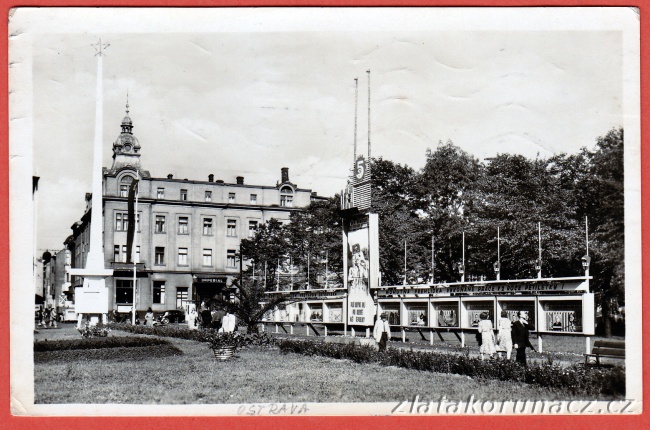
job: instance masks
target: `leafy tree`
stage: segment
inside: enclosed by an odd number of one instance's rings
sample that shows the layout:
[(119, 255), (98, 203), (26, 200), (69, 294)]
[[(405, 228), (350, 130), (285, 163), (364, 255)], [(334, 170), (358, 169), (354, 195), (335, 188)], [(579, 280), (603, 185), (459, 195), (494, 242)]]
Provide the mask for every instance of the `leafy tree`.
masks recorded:
[(289, 304), (291, 300), (288, 294), (279, 293), (267, 294), (263, 286), (258, 280), (254, 280), (247, 276), (247, 277), (240, 279), (233, 280), (233, 287), (235, 287), (234, 300), (230, 300), (218, 297), (212, 301), (235, 315), (241, 323), (247, 327), (247, 333), (259, 333), (259, 324), (267, 312), (272, 311), (279, 306)]
[(264, 273), (263, 278), (266, 282), (266, 288), (272, 290), (275, 284), (271, 280), (275, 279), (277, 272), (279, 263), (284, 259), (290, 246), (286, 231), (281, 222), (276, 219), (272, 218), (266, 224), (261, 224), (253, 237), (248, 239), (242, 239), (240, 243), (240, 253), (242, 257), (251, 264), (246, 265), (245, 273), (248, 274), (252, 272), (254, 263), (257, 273)]

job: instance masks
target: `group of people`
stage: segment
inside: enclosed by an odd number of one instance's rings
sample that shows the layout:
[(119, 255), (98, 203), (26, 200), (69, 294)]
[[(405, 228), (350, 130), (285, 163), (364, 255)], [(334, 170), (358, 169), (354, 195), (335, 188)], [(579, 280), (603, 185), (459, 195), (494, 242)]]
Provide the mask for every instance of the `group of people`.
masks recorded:
[(57, 323), (58, 315), (56, 309), (54, 309), (52, 305), (48, 304), (47, 306), (39, 308), (36, 314), (36, 321), (38, 327), (49, 328), (57, 328)]
[(236, 317), (230, 312), (225, 312), (220, 310), (212, 311), (206, 307), (199, 314), (194, 306), (191, 306), (186, 317), (188, 328), (193, 330), (196, 329), (200, 326), (204, 328), (217, 328), (219, 332), (234, 332), (236, 328)]
[(479, 350), (482, 361), (486, 355), (492, 357), (497, 353), (497, 348), (502, 351), (506, 351), (506, 358), (510, 360), (513, 347), (516, 351), (516, 361), (525, 366), (527, 365), (526, 356), (526, 347), (535, 350), (529, 340), (528, 317), (528, 312), (520, 310), (517, 314), (517, 321), (512, 322), (507, 316), (507, 312), (502, 310), (501, 317), (498, 322), (498, 338), (495, 338), (492, 322), (488, 318), (488, 314), (484, 312), (480, 314), (480, 319), (477, 330), (477, 337), (480, 346)]
[[(517, 314), (518, 320), (513, 322), (508, 318), (506, 311), (501, 311), (501, 317), (498, 322), (498, 340), (495, 336), (492, 323), (488, 318), (489, 315), (485, 312), (480, 314), (480, 319), (477, 330), (478, 330), (477, 336), (479, 341), (479, 350), (482, 361), (486, 355), (492, 357), (497, 353), (497, 344), (500, 350), (505, 350), (507, 360), (511, 359), (512, 349), (516, 350), (516, 361), (524, 366), (527, 366), (526, 353), (526, 348), (535, 349), (530, 342), (529, 338), (528, 317), (528, 312), (520, 310)], [(387, 341), (391, 338), (390, 326), (387, 320), (387, 313), (382, 313), (375, 323), (373, 331), (373, 336), (377, 343), (380, 351), (386, 350)]]

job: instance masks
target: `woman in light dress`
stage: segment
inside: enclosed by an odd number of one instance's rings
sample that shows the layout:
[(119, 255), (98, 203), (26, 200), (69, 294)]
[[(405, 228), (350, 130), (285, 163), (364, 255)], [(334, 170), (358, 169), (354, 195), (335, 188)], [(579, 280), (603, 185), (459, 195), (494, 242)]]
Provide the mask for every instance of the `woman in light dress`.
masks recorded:
[(478, 325), (478, 332), (481, 333), (482, 339), (482, 343), (480, 347), (480, 355), (481, 359), (483, 361), (485, 353), (491, 357), (496, 353), (495, 339), (492, 322), (488, 318), (488, 314), (483, 311), (480, 315), (480, 321)]
[(498, 328), (499, 332), (498, 337), (498, 342), (501, 349), (505, 349), (506, 353), (506, 358), (509, 360), (511, 357), (512, 347), (513, 347), (511, 334), (512, 332), (512, 324), (509, 318), (507, 318), (507, 312), (502, 310), (501, 315), (498, 324)]

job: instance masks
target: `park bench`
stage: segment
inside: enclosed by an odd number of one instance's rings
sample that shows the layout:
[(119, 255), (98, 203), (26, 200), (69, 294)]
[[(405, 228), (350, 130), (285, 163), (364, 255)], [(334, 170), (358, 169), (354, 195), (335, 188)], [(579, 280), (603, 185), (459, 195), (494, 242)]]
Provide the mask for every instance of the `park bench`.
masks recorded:
[(625, 359), (625, 341), (607, 340), (598, 340), (594, 342), (594, 346), (590, 354), (585, 354), (585, 366), (593, 365), (597, 366), (601, 366), (601, 358), (621, 359)]

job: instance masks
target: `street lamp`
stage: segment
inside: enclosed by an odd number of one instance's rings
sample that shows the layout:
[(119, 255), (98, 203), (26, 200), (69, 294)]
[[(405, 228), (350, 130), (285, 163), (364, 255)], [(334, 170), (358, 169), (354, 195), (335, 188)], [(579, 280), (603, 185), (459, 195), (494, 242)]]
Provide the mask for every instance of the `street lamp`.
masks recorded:
[(581, 258), (581, 261), (584, 272), (588, 273), (590, 265), (590, 261), (591, 259), (589, 255), (586, 255)]

